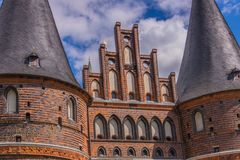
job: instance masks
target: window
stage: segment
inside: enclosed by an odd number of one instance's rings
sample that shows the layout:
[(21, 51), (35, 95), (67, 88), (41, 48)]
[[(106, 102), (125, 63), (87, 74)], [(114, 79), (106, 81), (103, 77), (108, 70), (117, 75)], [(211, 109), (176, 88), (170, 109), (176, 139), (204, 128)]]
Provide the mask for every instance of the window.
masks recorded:
[(14, 113), (18, 113), (18, 96), (17, 92), (15, 88), (9, 87), (11, 88), (7, 88), (6, 91), (6, 92), (5, 96), (6, 94), (6, 99), (7, 113), (13, 114)]
[(159, 122), (157, 120), (153, 120), (151, 123), (151, 127), (152, 139), (157, 141), (161, 139), (160, 136), (160, 131)]
[(114, 65), (115, 64), (115, 60), (113, 59), (109, 59), (108, 62), (109, 65)]
[(146, 61), (144, 62), (143, 63), (143, 67), (146, 69), (148, 69), (150, 64), (148, 64), (150, 63)]
[(133, 148), (129, 148), (127, 152), (128, 156), (131, 157), (135, 157), (136, 155), (135, 150)]
[(115, 148), (114, 148), (113, 152), (113, 156), (116, 157), (120, 157), (121, 155), (121, 150), (117, 147)]
[(129, 43), (130, 39), (130, 37), (126, 36), (125, 36), (123, 40), (124, 40), (125, 43)]
[(155, 158), (163, 158), (164, 156), (163, 152), (161, 148), (157, 148), (155, 151)]
[(177, 157), (176, 150), (172, 148), (171, 148), (168, 153), (169, 155), (168, 154), (169, 158), (176, 158)]
[(133, 62), (132, 52), (130, 48), (128, 47), (127, 46), (124, 50), (124, 54), (125, 64), (132, 64)]
[(124, 138), (128, 140), (130, 140), (134, 138), (134, 134), (132, 133), (134, 133), (134, 129), (133, 128), (134, 124), (133, 120), (129, 119), (131, 118), (126, 118), (123, 125), (124, 129)]
[(151, 101), (151, 94), (147, 94), (146, 97), (146, 101), (149, 101), (147, 102)]
[(118, 139), (119, 137), (120, 130), (119, 132), (120, 125), (119, 120), (118, 120), (114, 117), (113, 119), (112, 117), (109, 123), (110, 134), (110, 138), (114, 139)]
[(101, 147), (99, 147), (98, 150), (98, 157), (102, 157), (106, 156), (106, 152), (105, 148)]
[(114, 91), (113, 90), (111, 95), (112, 99), (117, 99), (117, 93)]
[(195, 124), (196, 132), (200, 132), (204, 130), (204, 126), (203, 117), (202, 113), (198, 111), (199, 112), (196, 112), (194, 116)]
[(93, 98), (98, 98), (100, 93), (100, 87), (98, 81), (94, 80), (92, 83), (91, 87), (92, 91), (92, 94)]
[(97, 116), (95, 119), (95, 125), (94, 123), (95, 127), (95, 138), (99, 139), (103, 139), (106, 138), (106, 123), (105, 119), (101, 116)]
[(170, 141), (176, 140), (175, 139), (175, 127), (173, 121), (169, 118), (168, 117), (165, 121), (164, 125), (165, 139), (165, 140)]
[(149, 157), (149, 150), (147, 148), (143, 148), (141, 152), (141, 156), (144, 157)]
[(76, 121), (76, 103), (74, 98), (72, 97), (70, 97), (68, 101), (68, 105), (67, 103), (68, 109), (68, 117), (71, 121), (72, 120)]
[(147, 138), (147, 124), (146, 120), (142, 119), (138, 122), (138, 133), (139, 139), (144, 140), (148, 139)]
[(129, 95), (129, 100), (134, 100), (134, 96), (135, 97), (133, 92), (130, 92)]
[(152, 101), (151, 100), (152, 86), (150, 74), (149, 73), (145, 73), (144, 76), (144, 87), (146, 96), (146, 100), (148, 101)]
[(115, 70), (114, 72), (113, 70), (109, 72), (109, 77), (110, 91), (111, 95), (112, 93), (112, 98), (115, 99), (117, 98), (118, 84), (117, 76)]
[(129, 94), (132, 93), (134, 95), (135, 91), (135, 80), (134, 76), (132, 72), (128, 72), (127, 75), (127, 86), (129, 95), (129, 99), (131, 99), (132, 97), (132, 100), (134, 96), (133, 96)]
[(31, 117), (30, 113), (26, 113), (26, 122), (30, 122), (31, 121)]
[(61, 128), (62, 126), (62, 118), (60, 117), (58, 117), (58, 127)]
[(163, 102), (168, 102), (169, 100), (169, 91), (166, 85), (164, 85), (161, 87), (162, 99)]
[(39, 68), (40, 66), (40, 61), (38, 55), (36, 53), (32, 53), (28, 56), (30, 57), (27, 57), (26, 62), (27, 63), (29, 67), (35, 67)]

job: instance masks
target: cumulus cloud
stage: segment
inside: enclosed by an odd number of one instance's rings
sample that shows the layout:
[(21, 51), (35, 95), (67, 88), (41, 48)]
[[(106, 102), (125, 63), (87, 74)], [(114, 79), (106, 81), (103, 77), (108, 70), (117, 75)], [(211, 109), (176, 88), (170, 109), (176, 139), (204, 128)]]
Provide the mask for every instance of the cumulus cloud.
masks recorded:
[(157, 49), (158, 49), (158, 55), (159, 71), (161, 76), (166, 76), (171, 72), (175, 71), (178, 72), (182, 57), (184, 50), (184, 46), (187, 33), (187, 29), (184, 26), (184, 18), (179, 16), (175, 16), (169, 19), (157, 21), (156, 19), (151, 19), (141, 20), (140, 23), (141, 46), (141, 50), (145, 53), (149, 53), (153, 47)]

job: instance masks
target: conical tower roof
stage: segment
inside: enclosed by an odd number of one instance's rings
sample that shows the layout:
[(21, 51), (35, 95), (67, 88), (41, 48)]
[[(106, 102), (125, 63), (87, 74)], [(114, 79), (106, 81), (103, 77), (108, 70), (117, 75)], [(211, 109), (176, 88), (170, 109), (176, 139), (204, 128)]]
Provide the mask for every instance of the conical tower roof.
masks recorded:
[(223, 91), (240, 89), (240, 79), (238, 79), (238, 75), (240, 75), (240, 50), (238, 45), (223, 16), (214, 0), (193, 0), (192, 4), (192, 8), (189, 29), (183, 58), (178, 80), (177, 85), (178, 101), (180, 103), (205, 95), (209, 94)]
[[(0, 10), (0, 75), (6, 75), (4, 74), (15, 75), (26, 75), (41, 76), (48, 77), (60, 80), (78, 86), (78, 84), (75, 79), (70, 68), (67, 58), (60, 39), (55, 23), (48, 1), (49, 0), (4, 0), (3, 4)], [(33, 67), (29, 66), (28, 58), (32, 58), (31, 56), (39, 58), (40, 65)]]

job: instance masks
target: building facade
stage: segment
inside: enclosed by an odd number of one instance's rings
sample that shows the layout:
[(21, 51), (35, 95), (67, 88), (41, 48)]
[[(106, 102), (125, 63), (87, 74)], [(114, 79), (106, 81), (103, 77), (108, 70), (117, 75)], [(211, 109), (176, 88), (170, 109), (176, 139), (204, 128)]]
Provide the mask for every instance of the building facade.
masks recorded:
[(35, 159), (70, 160), (145, 159), (166, 159), (215, 160), (225, 159), (234, 160), (240, 159), (240, 63), (240, 51), (239, 46), (214, 0), (193, 0), (188, 35), (183, 59), (177, 83), (175, 73), (170, 73), (166, 78), (159, 77), (157, 50), (153, 49), (149, 54), (142, 54), (140, 50), (138, 24), (133, 25), (132, 29), (123, 29), (120, 22), (116, 23), (114, 28), (116, 52), (107, 51), (107, 44), (100, 44), (99, 51), (100, 73), (93, 73), (91, 63), (83, 66), (83, 90), (77, 82), (71, 70), (52, 15), (48, 0), (5, 0), (0, 10), (0, 53), (1, 57), (0, 68), (0, 159)]
[(178, 117), (175, 111), (176, 92), (175, 81), (175, 73), (170, 73), (167, 78), (160, 78), (158, 74), (157, 50), (153, 49), (150, 54), (146, 55), (140, 54), (139, 45), (139, 40), (138, 25), (134, 25), (131, 30), (122, 29), (121, 25), (118, 21), (115, 26), (115, 30), (116, 52), (111, 52), (107, 50), (106, 44), (101, 44), (99, 48), (100, 66), (100, 73), (93, 73), (91, 69), (91, 64), (83, 66), (83, 72), (84, 88), (94, 99), (92, 105), (88, 107), (89, 121), (89, 136), (91, 152), (91, 158), (96, 159), (114, 158), (132, 159), (132, 157), (150, 159), (154, 158), (157, 159), (166, 158), (183, 159), (182, 148)]

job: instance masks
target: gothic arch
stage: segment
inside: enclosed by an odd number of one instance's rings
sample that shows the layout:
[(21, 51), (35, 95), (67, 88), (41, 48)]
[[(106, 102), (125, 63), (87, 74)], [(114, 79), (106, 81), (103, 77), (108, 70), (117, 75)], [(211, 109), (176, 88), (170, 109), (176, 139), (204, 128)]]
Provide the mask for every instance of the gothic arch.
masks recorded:
[(135, 77), (133, 73), (129, 71), (128, 73), (127, 71), (127, 83), (128, 95), (130, 100), (135, 98), (136, 92), (136, 88), (135, 83), (136, 85)]
[(153, 117), (150, 124), (151, 130), (151, 139), (154, 140), (159, 141), (163, 139), (163, 127), (161, 122), (158, 117)]
[(137, 131), (138, 139), (143, 140), (148, 140), (149, 138), (149, 126), (148, 122), (145, 117), (141, 116), (142, 117), (139, 117), (137, 124)]
[(109, 120), (108, 123), (108, 130), (109, 138), (112, 139), (118, 139), (122, 138), (121, 133), (121, 122), (119, 118), (115, 115), (112, 115)]
[(123, 138), (129, 140), (136, 139), (136, 132), (135, 123), (132, 117), (128, 116), (127, 115), (124, 119), (122, 125), (123, 123), (122, 127), (123, 129), (122, 128), (123, 132)]
[(109, 91), (111, 92), (109, 92), (111, 96), (109, 96), (113, 99), (116, 99), (118, 96), (118, 77), (116, 71), (112, 70), (110, 70), (109, 73)]
[(127, 45), (124, 49), (124, 63), (126, 64), (130, 64), (128, 65), (133, 64), (133, 56), (132, 49), (128, 46)]
[(164, 131), (164, 139), (168, 141), (176, 141), (176, 130), (174, 122), (170, 117), (167, 117), (164, 121), (163, 125)]
[(93, 98), (99, 98), (100, 96), (100, 84), (98, 80), (93, 80), (91, 84), (91, 89)]
[(107, 122), (105, 118), (100, 114), (99, 114), (95, 117), (94, 122), (94, 135), (95, 139), (107, 139)]

